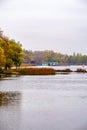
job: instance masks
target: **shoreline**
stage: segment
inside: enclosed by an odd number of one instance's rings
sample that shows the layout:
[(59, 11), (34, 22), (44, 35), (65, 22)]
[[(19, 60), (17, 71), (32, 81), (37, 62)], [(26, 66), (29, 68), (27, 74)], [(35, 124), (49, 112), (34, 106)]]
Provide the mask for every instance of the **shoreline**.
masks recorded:
[(21, 68), (17, 69), (12, 69), (5, 71), (2, 72), (4, 73), (0, 73), (0, 79), (11, 76), (16, 75), (14, 76), (28, 75), (49, 75), (64, 74), (69, 74), (74, 72), (75, 73), (87, 73), (87, 71), (85, 69), (79, 68), (78, 69), (74, 71), (70, 69), (61, 69), (63, 70), (60, 69), (56, 70), (52, 68)]

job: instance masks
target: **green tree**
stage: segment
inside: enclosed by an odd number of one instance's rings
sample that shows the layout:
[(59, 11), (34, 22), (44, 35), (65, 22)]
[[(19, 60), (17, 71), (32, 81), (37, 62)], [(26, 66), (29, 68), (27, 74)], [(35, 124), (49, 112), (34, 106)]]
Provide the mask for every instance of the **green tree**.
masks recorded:
[(4, 36), (1, 38), (0, 39), (0, 46), (4, 51), (5, 59), (6, 61), (4, 66), (7, 71), (7, 68), (11, 68), (14, 64), (16, 67), (16, 68), (21, 64), (22, 58), (23, 57), (22, 52), (22, 47), (20, 43), (15, 41), (16, 40), (10, 40), (8, 37)]
[(4, 56), (4, 51), (0, 46), (0, 68), (1, 68), (5, 65), (6, 61), (5, 54)]
[(13, 64), (13, 62), (11, 58), (12, 53), (11, 55), (10, 52), (10, 48), (9, 44), (10, 46), (9, 42), (9, 38), (5, 36), (3, 36), (1, 40), (0, 38), (0, 45), (3, 50), (4, 50), (4, 54), (6, 59), (5, 66), (4, 66), (7, 71), (7, 68), (11, 68)]
[(22, 46), (19, 42), (17, 43), (16, 44), (15, 40), (10, 40), (9, 43), (9, 56), (12, 60), (14, 64), (16, 67), (16, 69), (19, 65), (20, 67), (20, 63), (21, 64), (23, 59)]

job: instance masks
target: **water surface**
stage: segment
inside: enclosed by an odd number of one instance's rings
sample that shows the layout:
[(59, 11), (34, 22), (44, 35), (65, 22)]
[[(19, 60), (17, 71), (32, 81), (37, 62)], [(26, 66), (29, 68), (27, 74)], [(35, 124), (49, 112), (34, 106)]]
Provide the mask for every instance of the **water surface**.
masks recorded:
[(58, 74), (60, 75), (44, 76), (24, 76), (14, 77), (16, 76), (6, 78), (2, 80), (0, 80), (0, 130), (87, 130), (87, 74), (82, 74), (72, 73), (70, 74), (64, 75)]

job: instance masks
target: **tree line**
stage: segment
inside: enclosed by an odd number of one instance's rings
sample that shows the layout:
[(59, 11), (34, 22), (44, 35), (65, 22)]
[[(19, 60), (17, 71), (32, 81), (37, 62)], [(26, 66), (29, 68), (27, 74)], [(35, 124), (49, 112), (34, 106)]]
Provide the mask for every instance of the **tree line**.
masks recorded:
[(24, 56), (24, 63), (28, 64), (32, 63), (30, 62), (33, 61), (37, 64), (41, 64), (44, 63), (42, 64), (49, 62), (58, 62), (60, 66), (61, 65), (84, 65), (82, 64), (87, 65), (87, 55), (83, 55), (79, 53), (75, 54), (74, 52), (72, 55), (63, 54), (56, 52), (55, 52), (51, 50), (39, 51), (25, 50), (26, 49), (23, 50)]

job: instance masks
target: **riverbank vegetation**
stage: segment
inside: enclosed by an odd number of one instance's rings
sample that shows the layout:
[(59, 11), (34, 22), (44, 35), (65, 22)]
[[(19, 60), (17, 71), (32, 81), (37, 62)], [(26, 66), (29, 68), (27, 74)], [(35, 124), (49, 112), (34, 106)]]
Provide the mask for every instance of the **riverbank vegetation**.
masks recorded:
[[(87, 65), (87, 55), (83, 55), (79, 53), (73, 53), (72, 55), (62, 54), (58, 52), (54, 52), (53, 50), (35, 51), (22, 49), (22, 44), (19, 43), (21, 42), (16, 42), (15, 40), (11, 39), (4, 35), (3, 34), (1, 30), (0, 33), (0, 68), (5, 67), (5, 69), (12, 68), (10, 67), (15, 66), (17, 67), (21, 65), (21, 63), (26, 66), (33, 65), (51, 65), (48, 63), (52, 62), (51, 63), (57, 62), (55, 63), (59, 63), (55, 65), (86, 65)], [(56, 64), (52, 64), (54, 65)]]
[(2, 70), (2, 72), (0, 72), (0, 78), (2, 78), (14, 75), (18, 76), (23, 75), (48, 75), (63, 74), (69, 74), (74, 72), (75, 73), (87, 73), (87, 71), (85, 69), (79, 68), (78, 69), (74, 71), (70, 69), (54, 70), (56, 69), (50, 68), (16, 68), (18, 69), (14, 69)]
[[(14, 74), (17, 75), (45, 75), (59, 73), (68, 73), (73, 72), (73, 71), (69, 69), (61, 70), (56, 70), (49, 68), (28, 68), (28, 66), (47, 65), (51, 65), (48, 63), (59, 63), (56, 65), (87, 65), (87, 57), (86, 55), (78, 54), (73, 53), (73, 55), (62, 54), (57, 52), (55, 52), (51, 50), (39, 51), (35, 51), (22, 49), (22, 44), (21, 46), (20, 42), (16, 42), (15, 40), (11, 39), (4, 35), (3, 34), (1, 30), (0, 33), (0, 77), (1, 77)], [(75, 72), (87, 73), (87, 71), (83, 69), (77, 69)], [(13, 67), (17, 68), (15, 69), (11, 68)]]
[(1, 74), (0, 75), (1, 78), (8, 76), (17, 75), (15, 76), (20, 75), (18, 76), (23, 75), (55, 75), (56, 73), (56, 71), (54, 69), (50, 68), (19, 68), (17, 69), (13, 69), (3, 70)]

